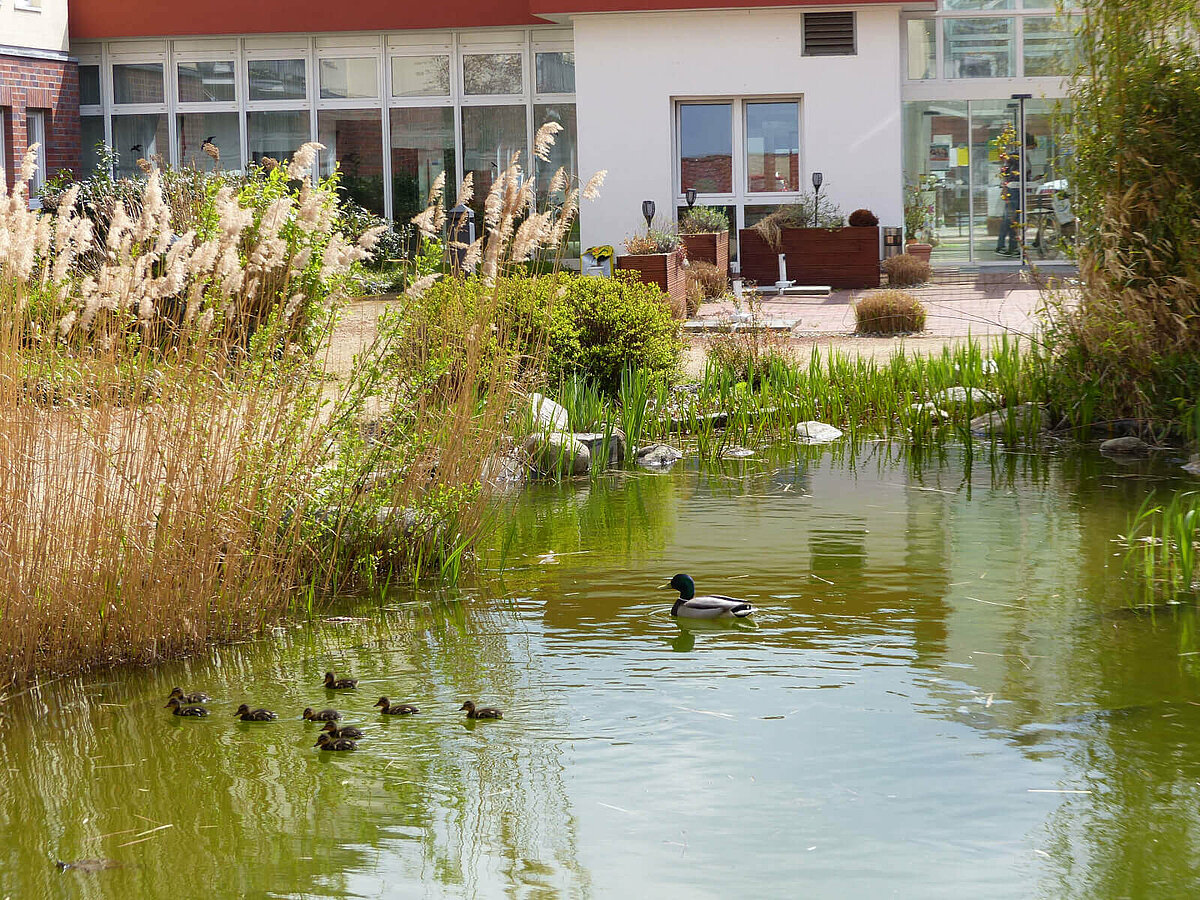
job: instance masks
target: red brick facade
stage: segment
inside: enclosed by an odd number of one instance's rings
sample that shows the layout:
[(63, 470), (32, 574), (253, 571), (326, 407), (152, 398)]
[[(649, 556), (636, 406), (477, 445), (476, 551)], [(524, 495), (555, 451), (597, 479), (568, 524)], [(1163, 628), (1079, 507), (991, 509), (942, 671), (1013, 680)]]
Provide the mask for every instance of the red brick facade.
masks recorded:
[(45, 150), (47, 173), (51, 177), (62, 168), (78, 171), (80, 162), (80, 129), (78, 67), (74, 61), (40, 59), (0, 54), (0, 109), (3, 113), (4, 147), (6, 157), (2, 164), (7, 173), (14, 172), (23, 159), (28, 147), (26, 124), (28, 110), (46, 110), (46, 145)]

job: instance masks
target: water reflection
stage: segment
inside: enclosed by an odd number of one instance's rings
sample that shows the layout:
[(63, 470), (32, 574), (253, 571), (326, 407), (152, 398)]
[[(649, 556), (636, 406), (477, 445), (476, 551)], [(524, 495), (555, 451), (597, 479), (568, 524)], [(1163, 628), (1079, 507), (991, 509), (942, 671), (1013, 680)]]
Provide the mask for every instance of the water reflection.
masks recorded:
[[(626, 474), (582, 485), (538, 486), (507, 502), (481, 578), (457, 597), (401, 596), (344, 610), (341, 624), (293, 629), (163, 669), (52, 683), (6, 705), (0, 754), (9, 796), (0, 810), (0, 896), (582, 896), (793, 897), (799, 882), (817, 896), (1157, 897), (1195, 894), (1200, 772), (1200, 660), (1195, 609), (1132, 610), (1115, 539), (1149, 488), (1173, 483), (1153, 462), (1131, 471), (1096, 456), (1045, 457), (993, 448), (929, 448), (918, 456), (891, 444), (781, 449), (709, 470), (683, 465), (669, 475)], [(680, 570), (694, 574), (702, 590), (743, 596), (759, 608), (753, 622), (674, 621), (661, 581)], [(330, 702), (366, 731), (359, 754), (320, 754), (299, 709)], [(175, 683), (215, 695), (209, 720), (182, 722), (160, 708)], [(281, 712), (280, 721), (256, 727), (233, 722), (232, 709), (242, 700)], [(393, 721), (369, 711), (379, 694), (419, 705), (422, 715)], [(57, 872), (52, 859), (115, 858), (125, 867), (93, 873)], [(359, 692), (327, 698), (317, 685), (328, 668), (360, 678)], [(468, 723), (456, 709), (467, 698), (504, 707), (502, 722)]]

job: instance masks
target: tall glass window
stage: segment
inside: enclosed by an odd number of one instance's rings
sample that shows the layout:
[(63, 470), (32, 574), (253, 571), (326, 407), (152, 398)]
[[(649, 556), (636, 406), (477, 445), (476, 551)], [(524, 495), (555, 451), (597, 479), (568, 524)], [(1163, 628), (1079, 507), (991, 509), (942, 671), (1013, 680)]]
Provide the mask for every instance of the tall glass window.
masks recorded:
[(536, 187), (540, 195), (546, 190), (550, 180), (559, 168), (564, 168), (568, 176), (578, 176), (577, 131), (576, 107), (571, 103), (534, 105), (534, 125), (536, 130), (548, 122), (556, 122), (564, 127), (556, 136), (554, 145), (549, 154), (549, 163), (536, 159)]
[(310, 139), (309, 112), (301, 110), (263, 111), (247, 113), (247, 142), (250, 162), (261, 163), (264, 158), (269, 157), (279, 162), (290, 159), (303, 143)]
[(799, 103), (794, 102), (748, 102), (745, 107), (746, 123), (745, 139), (747, 190), (752, 193), (765, 192), (795, 192), (800, 190)]
[(507, 95), (523, 93), (523, 74), (522, 55), (518, 53), (496, 53), (494, 54), (469, 54), (463, 56), (463, 90), (466, 95)]
[(181, 62), (177, 64), (177, 76), (178, 98), (180, 102), (232, 102), (236, 100), (235, 74), (235, 65), (232, 60), (207, 62)]
[(1045, 76), (1068, 76), (1073, 72), (1078, 61), (1075, 32), (1079, 20), (1069, 16), (1034, 16), (1023, 19), (1023, 37), (1024, 75), (1028, 77)]
[(339, 166), (342, 174), (341, 187), (345, 194), (360, 205), (378, 215), (384, 215), (383, 180), (383, 141), (381, 112), (376, 109), (356, 109), (352, 110), (319, 110), (318, 115), (318, 141), (326, 148), (320, 152), (320, 175), (327, 176)]
[(454, 204), (457, 190), (456, 175), (454, 108), (450, 107), (391, 109), (391, 152), (393, 199), (392, 218), (399, 223), (405, 223), (425, 208), (430, 190), (439, 174), (446, 174), (446, 202), (448, 207)]
[(679, 106), (681, 190), (694, 189), (701, 193), (730, 193), (733, 189), (733, 168), (732, 103), (686, 103)]
[[(219, 112), (215, 113), (182, 113), (177, 116), (177, 158), (181, 166), (198, 168), (203, 171), (220, 169), (226, 171), (238, 171), (242, 169), (239, 118), (237, 112)], [(218, 154), (216, 160), (205, 148), (206, 142), (212, 144)]]
[(513, 153), (520, 152), (522, 165), (528, 170), (529, 161), (525, 156), (527, 146), (526, 109), (524, 105), (468, 107), (462, 109), (463, 174), (472, 173), (475, 194), (471, 204), (476, 210), (477, 222), (481, 222), (484, 201), (499, 172), (506, 168)]
[(163, 76), (163, 67), (161, 63), (114, 64), (113, 71), (114, 103), (119, 104), (160, 104), (165, 102)]
[(450, 77), (450, 57), (443, 55), (394, 57), (391, 61), (392, 82), (391, 93), (393, 97), (449, 97), (451, 92)]
[(575, 93), (575, 57), (573, 52), (567, 52), (540, 52), (536, 54), (536, 92), (541, 93)]
[(79, 65), (79, 101), (81, 106), (97, 106), (101, 105), (100, 70), (98, 65)]
[(156, 114), (138, 115), (116, 115), (112, 117), (113, 144), (117, 155), (116, 173), (118, 177), (141, 176), (141, 171), (137, 163), (139, 159), (151, 160), (157, 154), (167, 159), (169, 154), (167, 114)]
[(102, 145), (105, 141), (104, 122), (104, 116), (82, 116), (80, 120), (81, 128), (81, 175), (86, 176), (98, 171), (100, 167), (100, 155), (98, 151), (98, 145)]
[(936, 40), (935, 36), (936, 20), (930, 18), (908, 19), (906, 28), (907, 42), (907, 77), (911, 80), (922, 80), (936, 78)]
[(303, 59), (261, 59), (248, 61), (249, 101), (302, 100), (306, 98), (306, 86), (305, 63)]
[(372, 99), (379, 96), (378, 81), (378, 64), (376, 58), (321, 58), (319, 67), (320, 79), (320, 95), (322, 99)]
[(944, 54), (947, 78), (986, 78), (1009, 77), (1016, 75), (1016, 42), (1015, 19), (1010, 17), (993, 18), (948, 18), (944, 20)]

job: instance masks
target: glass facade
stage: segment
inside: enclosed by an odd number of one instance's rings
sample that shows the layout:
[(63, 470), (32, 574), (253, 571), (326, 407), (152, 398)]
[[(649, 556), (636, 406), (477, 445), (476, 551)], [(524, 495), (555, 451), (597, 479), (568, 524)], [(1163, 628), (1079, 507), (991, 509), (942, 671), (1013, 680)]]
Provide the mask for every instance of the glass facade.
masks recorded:
[[(182, 113), (177, 116), (177, 158), (180, 165), (204, 170), (221, 169), (227, 171), (236, 171), (242, 168), (239, 116), (236, 112), (200, 112), (196, 113)], [(203, 149), (206, 142), (211, 143), (216, 149), (219, 159), (215, 159)]]
[(290, 101), (306, 99), (306, 84), (305, 61), (301, 59), (253, 59), (248, 61), (248, 92), (250, 101)]
[(96, 65), (79, 65), (79, 98), (80, 106), (99, 106), (101, 102), (100, 81), (100, 67)]
[(730, 194), (733, 189), (733, 105), (727, 103), (680, 103), (679, 112), (680, 190), (695, 189), (698, 193), (713, 194)]
[(319, 169), (322, 176), (330, 175), (337, 168), (341, 173), (341, 186), (346, 196), (378, 215), (384, 215), (383, 127), (381, 113), (379, 109), (350, 109), (346, 110), (319, 110), (318, 115), (318, 141), (326, 148), (320, 152)]
[(499, 173), (507, 167), (513, 154), (520, 151), (524, 161), (528, 137), (526, 123), (526, 109), (522, 106), (509, 105), (505, 106), (472, 106), (462, 108), (462, 140), (464, 173), (473, 175), (474, 196), (471, 203), (476, 212), (477, 223), (482, 222), (484, 200)]
[(117, 155), (116, 176), (121, 177), (141, 175), (138, 159), (150, 160), (159, 155), (166, 160), (170, 155), (167, 116), (157, 114), (116, 115), (112, 117), (113, 145)]
[(143, 104), (160, 104), (164, 102), (163, 67), (161, 63), (130, 63), (114, 65), (112, 69), (113, 85), (113, 102), (118, 105)]
[(309, 112), (305, 110), (292, 111), (260, 111), (246, 113), (246, 124), (248, 161), (260, 164), (266, 157), (279, 162), (290, 159), (302, 144), (310, 140)]
[(378, 60), (372, 56), (361, 58), (321, 58), (319, 66), (321, 99), (376, 99), (379, 95)]
[(747, 191), (753, 193), (798, 192), (800, 185), (799, 105), (795, 102), (749, 102), (745, 105), (746, 127), (745, 135)]
[(450, 70), (450, 57), (447, 55), (393, 57), (391, 61), (392, 83), (391, 96), (396, 98), (415, 97), (449, 97), (451, 93)]
[(181, 62), (176, 65), (178, 98), (180, 102), (197, 103), (232, 102), (236, 100), (236, 73), (233, 61), (201, 62)]
[(468, 54), (463, 57), (463, 92), (468, 95), (507, 95), (520, 94), (523, 89), (523, 74), (522, 55), (518, 53), (492, 53), (490, 54)]
[(84, 176), (100, 170), (100, 157), (97, 146), (105, 142), (105, 125), (103, 116), (81, 116), (81, 171)]

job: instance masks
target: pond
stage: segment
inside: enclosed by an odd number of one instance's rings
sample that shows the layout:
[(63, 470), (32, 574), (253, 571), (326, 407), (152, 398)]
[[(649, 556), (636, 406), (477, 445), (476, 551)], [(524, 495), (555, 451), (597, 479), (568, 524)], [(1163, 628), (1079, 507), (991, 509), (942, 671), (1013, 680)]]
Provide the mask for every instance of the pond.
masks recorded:
[[(953, 447), (918, 460), (891, 444), (791, 449), (741, 462), (534, 487), (502, 502), (480, 576), (455, 596), (392, 593), (385, 604), (347, 604), (316, 627), (295, 626), (182, 663), (50, 683), (5, 704), (0, 747), (6, 797), (0, 808), (0, 897), (733, 897), (1090, 898), (1195, 896), (1200, 886), (1200, 650), (1194, 608), (1134, 611), (1117, 538), (1148, 490), (1179, 488), (1169, 461), (1126, 467), (1091, 454), (1035, 455)], [(759, 608), (752, 626), (684, 629), (667, 615), (674, 594), (654, 589), (678, 571), (693, 574), (700, 590), (746, 597)], [(298, 719), (304, 706), (335, 706), (365, 731), (358, 753), (322, 753), (313, 747), (318, 728)], [(174, 684), (214, 695), (207, 720), (181, 720), (162, 707)], [(420, 705), (419, 716), (386, 719), (370, 707), (381, 694)], [(471, 723), (457, 710), (466, 698), (503, 707), (503, 721)], [(232, 716), (240, 701), (276, 709), (279, 721), (244, 725)], [(326, 669), (361, 679), (355, 692), (327, 693), (319, 684)], [(111, 859), (113, 868), (57, 870), (54, 860)]]

